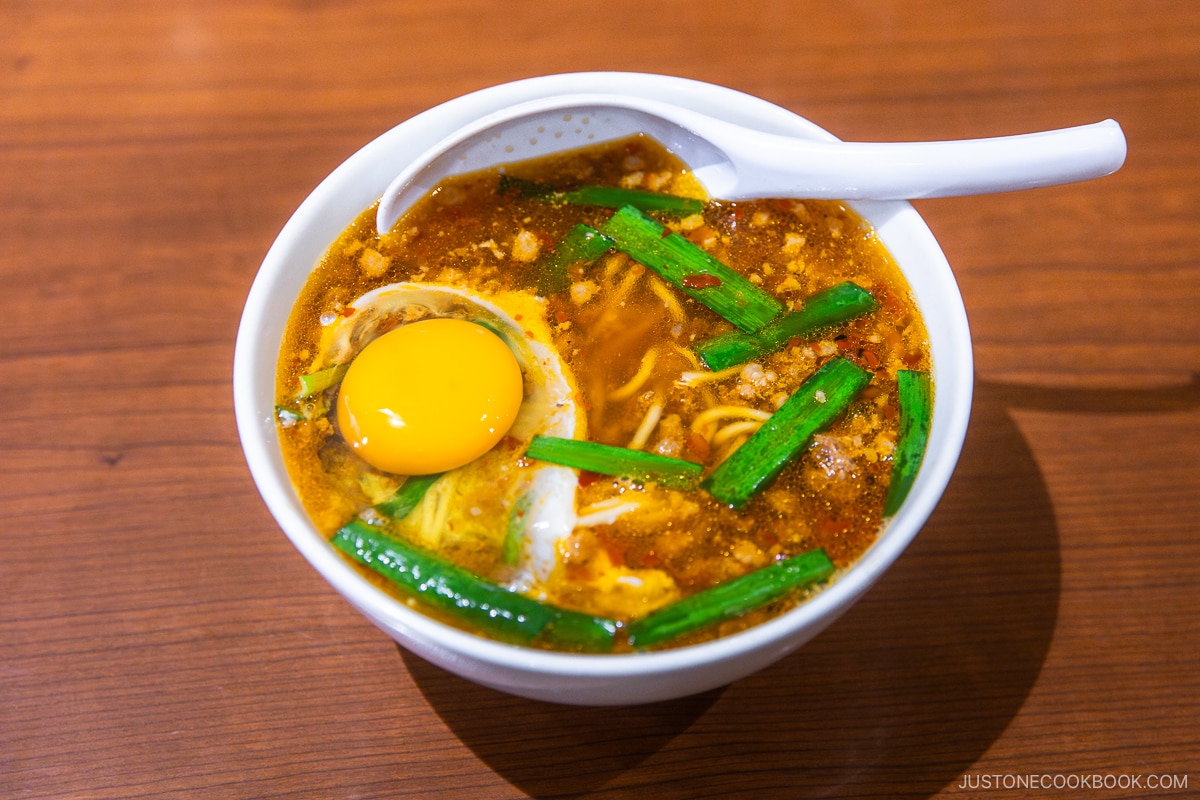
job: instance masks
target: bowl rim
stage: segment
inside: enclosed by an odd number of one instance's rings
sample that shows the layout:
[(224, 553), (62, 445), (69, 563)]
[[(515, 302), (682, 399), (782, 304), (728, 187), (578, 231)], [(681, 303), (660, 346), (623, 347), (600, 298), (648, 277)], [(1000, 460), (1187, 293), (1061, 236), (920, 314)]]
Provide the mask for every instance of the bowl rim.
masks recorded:
[[(770, 620), (730, 636), (668, 650), (614, 654), (579, 654), (550, 651), (495, 641), (442, 623), (408, 606), (367, 581), (318, 532), (300, 506), (281, 461), (273, 414), (274, 377), (280, 342), (275, 336), (265, 358), (263, 335), (278, 328), (279, 309), (270, 314), (284, 277), (295, 271), (293, 251), (306, 249), (332, 228), (316, 258), (350, 221), (330, 222), (329, 205), (350, 186), (370, 180), (371, 172), (384, 172), (376, 199), (395, 173), (387, 171), (408, 154), (421, 153), (472, 118), (517, 102), (558, 94), (624, 94), (657, 99), (756, 124), (765, 130), (832, 140), (836, 137), (798, 114), (757, 97), (729, 88), (680, 77), (632, 72), (584, 72), (541, 76), (484, 88), (435, 106), (393, 127), (358, 150), (320, 182), (289, 218), (266, 254), (248, 294), (236, 337), (233, 372), (235, 417), (245, 457), (254, 482), (277, 524), (310, 565), (365, 616), (389, 633), (417, 642), (429, 642), (455, 659), (465, 658), (504, 668), (563, 676), (609, 678), (674, 673), (772, 648), (780, 657), (804, 642), (802, 631), (818, 631), (847, 609), (893, 564), (922, 528), (947, 486), (965, 439), (973, 388), (973, 360), (965, 308), (950, 266), (923, 219), (909, 203), (900, 201), (847, 203), (870, 221), (890, 250), (896, 237), (905, 237), (905, 245), (928, 251), (922, 268), (941, 289), (937, 316), (954, 340), (929, 339), (940, 346), (934, 357), (936, 395), (931, 440), (942, 444), (929, 450), (906, 504), (859, 559), (804, 603)], [(270, 403), (263, 403), (262, 381), (270, 385)], [(341, 212), (356, 215), (374, 201)], [(295, 297), (293, 292), (282, 315), (285, 321)], [(317, 261), (304, 264), (304, 279)]]

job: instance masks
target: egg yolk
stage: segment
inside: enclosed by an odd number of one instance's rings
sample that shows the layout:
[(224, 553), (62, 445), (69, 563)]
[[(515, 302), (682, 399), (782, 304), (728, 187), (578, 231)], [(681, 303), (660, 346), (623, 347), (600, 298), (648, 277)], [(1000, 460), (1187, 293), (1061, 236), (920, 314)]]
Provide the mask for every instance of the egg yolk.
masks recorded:
[(484, 326), (459, 319), (437, 318), (408, 324), (383, 334), (368, 344), (351, 363), (341, 385), (337, 401), (337, 419), (342, 434), (358, 456), (382, 471), (406, 475), (432, 474), (465, 465), (487, 452), (507, 433), (519, 410), (523, 395), (522, 373), (514, 355), (501, 338)]

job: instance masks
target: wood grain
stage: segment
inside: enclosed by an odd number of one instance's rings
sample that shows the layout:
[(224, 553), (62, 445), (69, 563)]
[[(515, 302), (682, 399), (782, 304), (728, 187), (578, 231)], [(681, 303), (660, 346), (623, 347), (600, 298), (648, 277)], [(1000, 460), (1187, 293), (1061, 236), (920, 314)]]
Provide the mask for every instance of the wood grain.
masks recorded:
[[(5, 379), (0, 427), (0, 796), (29, 798), (244, 797), (974, 797), (959, 784), (986, 775), (1175, 775), (1187, 789), (1116, 788), (1103, 797), (1186, 796), (1200, 788), (1200, 537), (1200, 225), (1200, 16), (1193, 3), (1163, 0), (976, 3), (899, 2), (553, 2), (256, 0), (53, 4), (13, 0), (0, 4), (0, 368)], [(972, 325), (977, 363), (976, 404), (962, 462), (941, 504), (911, 550), (865, 599), (811, 645), (758, 675), (698, 697), (643, 707), (581, 710), (523, 701), (470, 685), (401, 651), (324, 586), (277, 529), (253, 489), (234, 430), (230, 376), (235, 326), (258, 263), (289, 214), (319, 180), (358, 147), (413, 114), (464, 92), (536, 74), (599, 69), (664, 72), (718, 83), (770, 99), (849, 139), (929, 139), (1014, 133), (1117, 118), (1129, 136), (1129, 161), (1118, 175), (1084, 185), (918, 204), (957, 272)], [(996, 796), (1039, 797), (1047, 792), (1015, 787)]]

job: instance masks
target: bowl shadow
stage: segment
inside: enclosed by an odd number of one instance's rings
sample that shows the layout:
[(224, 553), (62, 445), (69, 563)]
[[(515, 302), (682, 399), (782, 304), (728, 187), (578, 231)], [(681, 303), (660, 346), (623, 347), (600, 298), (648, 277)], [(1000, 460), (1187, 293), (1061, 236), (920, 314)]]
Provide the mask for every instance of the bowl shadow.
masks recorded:
[(1032, 452), (1009, 413), (1014, 408), (1116, 413), (1164, 410), (1200, 404), (1200, 381), (1181, 390), (1112, 392), (1031, 388), (985, 381), (976, 383), (974, 417), (959, 466), (940, 504), (908, 551), (853, 609), (808, 645), (760, 673), (718, 690), (669, 702), (631, 707), (581, 708), (526, 701), (471, 684), (401, 650), (402, 660), (432, 707), (468, 748), (512, 785), (534, 797), (655, 795), (661, 798), (748, 794), (757, 797), (929, 797), (961, 777), (1010, 724), (1039, 675), (1055, 629), (1060, 588), (1059, 540), (1051, 499)]

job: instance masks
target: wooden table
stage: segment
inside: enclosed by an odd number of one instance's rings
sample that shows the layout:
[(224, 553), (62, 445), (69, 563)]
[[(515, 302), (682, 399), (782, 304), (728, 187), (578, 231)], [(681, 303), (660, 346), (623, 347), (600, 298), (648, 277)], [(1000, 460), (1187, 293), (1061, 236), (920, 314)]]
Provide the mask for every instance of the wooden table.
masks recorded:
[[(1191, 0), (1082, 0), (939, 3), (925, 0), (831, 3), (446, 0), (442, 2), (9, 2), (0, 3), (0, 527), (0, 796), (17, 798), (134, 797), (674, 797), (1183, 796), (1200, 791), (1200, 106), (1200, 12)], [(942, 502), (913, 547), (857, 607), (809, 646), (762, 673), (716, 692), (653, 706), (601, 709), (549, 706), (480, 689), (402, 652), (335, 595), (290, 546), (263, 506), (245, 468), (233, 422), (230, 376), (235, 326), (259, 261), (291, 211), (324, 175), (368, 140), (423, 109), (470, 90), (534, 75), (596, 68), (669, 73), (731, 86), (791, 108), (846, 139), (929, 139), (1018, 133), (1116, 117), (1129, 135), (1129, 161), (1118, 175), (1087, 184), (1005, 195), (918, 203), (958, 274), (974, 331), (978, 392), (962, 462)]]

